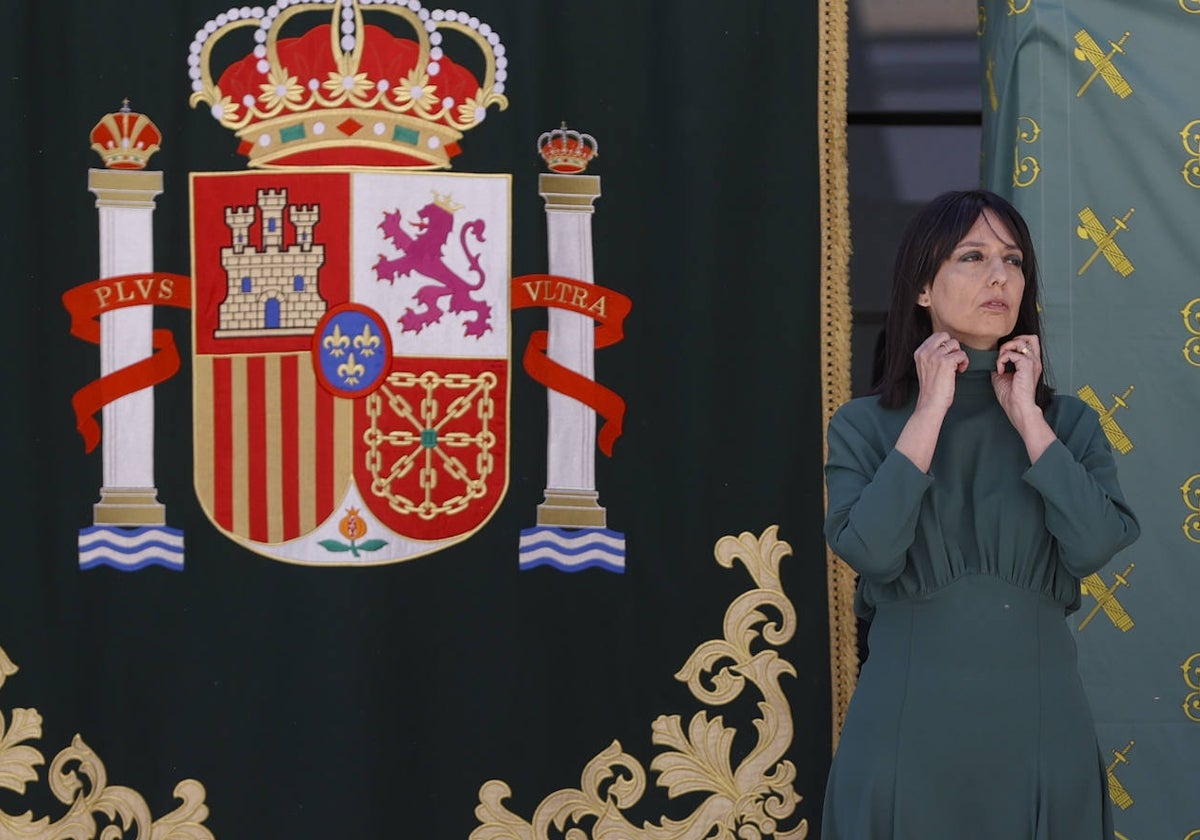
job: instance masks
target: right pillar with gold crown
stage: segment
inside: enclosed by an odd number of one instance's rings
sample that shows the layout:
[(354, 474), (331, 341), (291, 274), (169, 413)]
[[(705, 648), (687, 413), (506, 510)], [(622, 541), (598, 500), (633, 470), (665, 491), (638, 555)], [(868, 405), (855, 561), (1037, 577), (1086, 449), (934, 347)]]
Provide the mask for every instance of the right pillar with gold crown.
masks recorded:
[(582, 174), (599, 149), (594, 138), (563, 126), (539, 137), (539, 151), (551, 171), (539, 176), (539, 192), (546, 203), (549, 274), (514, 278), (514, 296), (548, 308), (548, 332), (534, 335), (530, 347), (545, 344), (545, 359), (526, 353), (526, 370), (548, 388), (547, 481), (544, 502), (537, 507), (537, 525), (520, 533), (520, 568), (549, 565), (564, 571), (598, 568), (621, 573), (625, 571), (625, 534), (607, 528), (607, 511), (600, 504), (595, 475), (597, 412), (603, 413), (607, 422), (600, 439), (600, 448), (610, 455), (612, 442), (619, 433), (625, 403), (612, 392), (595, 383), (594, 358), (599, 332), (602, 347), (619, 339), (621, 320), (630, 307), (627, 297), (595, 285), (591, 221), (595, 199), (601, 195), (599, 176)]

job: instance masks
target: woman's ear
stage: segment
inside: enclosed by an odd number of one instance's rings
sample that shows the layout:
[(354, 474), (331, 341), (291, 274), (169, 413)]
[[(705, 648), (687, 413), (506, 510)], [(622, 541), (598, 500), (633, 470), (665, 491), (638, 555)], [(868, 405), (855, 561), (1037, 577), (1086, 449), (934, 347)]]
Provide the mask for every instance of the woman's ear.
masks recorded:
[(930, 299), (929, 284), (926, 284), (917, 296), (916, 303), (920, 306), (926, 308), (930, 307)]

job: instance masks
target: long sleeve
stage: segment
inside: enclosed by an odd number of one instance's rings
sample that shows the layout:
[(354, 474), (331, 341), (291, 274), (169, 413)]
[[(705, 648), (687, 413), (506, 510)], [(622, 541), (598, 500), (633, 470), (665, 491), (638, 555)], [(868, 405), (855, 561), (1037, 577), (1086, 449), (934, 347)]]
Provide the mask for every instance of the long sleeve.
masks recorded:
[(914, 540), (922, 498), (933, 480), (892, 447), (878, 442), (879, 434), (867, 436), (855, 423), (849, 405), (838, 412), (830, 422), (828, 436), (828, 458), (825, 471), (828, 494), (828, 508), (824, 531), (830, 548), (864, 578), (881, 583), (891, 582), (904, 571), (906, 552)]
[(1045, 505), (1045, 524), (1058, 544), (1060, 560), (1065, 568), (1076, 577), (1082, 577), (1102, 568), (1116, 552), (1135, 541), (1140, 534), (1140, 526), (1134, 514), (1125, 501), (1118, 483), (1116, 464), (1107, 440), (1093, 411), (1084, 407), (1073, 417), (1066, 418), (1056, 430), (1059, 437), (1025, 473), (1022, 479), (1041, 494)]

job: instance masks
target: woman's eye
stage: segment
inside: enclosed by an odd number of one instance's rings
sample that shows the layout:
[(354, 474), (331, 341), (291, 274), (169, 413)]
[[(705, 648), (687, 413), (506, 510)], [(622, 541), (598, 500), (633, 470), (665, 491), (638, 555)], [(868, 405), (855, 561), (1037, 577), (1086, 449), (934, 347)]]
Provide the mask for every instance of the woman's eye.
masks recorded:
[(1007, 258), (1008, 262), (1013, 265), (1020, 268), (1023, 264), (1023, 258), (1019, 256), (1014, 255)]
[(968, 252), (963, 254), (961, 258), (962, 261), (976, 261), (980, 259), (981, 255), (977, 252)]

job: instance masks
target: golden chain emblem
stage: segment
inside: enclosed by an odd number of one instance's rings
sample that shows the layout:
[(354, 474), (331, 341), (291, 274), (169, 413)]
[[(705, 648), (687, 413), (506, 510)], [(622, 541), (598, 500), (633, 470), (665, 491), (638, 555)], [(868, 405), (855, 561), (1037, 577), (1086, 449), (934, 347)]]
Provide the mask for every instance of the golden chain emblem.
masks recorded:
[(1128, 221), (1134, 213), (1133, 207), (1122, 217), (1111, 216), (1114, 224), (1111, 230), (1102, 223), (1091, 208), (1085, 206), (1078, 214), (1081, 223), (1076, 230), (1078, 237), (1084, 240), (1090, 239), (1096, 246), (1093, 252), (1078, 270), (1077, 276), (1082, 276), (1100, 255), (1104, 256), (1113, 269), (1123, 277), (1127, 277), (1136, 269), (1115, 241), (1118, 234), (1129, 230)]
[(1131, 740), (1122, 750), (1112, 750), (1114, 757), (1113, 761), (1108, 764), (1106, 768), (1111, 801), (1122, 810), (1126, 810), (1134, 804), (1134, 800), (1115, 774), (1115, 770), (1118, 766), (1129, 762), (1128, 755), (1134, 745), (1135, 741)]
[(1080, 98), (1097, 78), (1102, 78), (1111, 90), (1121, 99), (1127, 98), (1132, 92), (1132, 88), (1124, 78), (1114, 64), (1115, 55), (1125, 55), (1124, 45), (1131, 33), (1126, 31), (1118, 42), (1109, 41), (1110, 49), (1106, 54), (1086, 30), (1081, 29), (1074, 36), (1077, 46), (1074, 51), (1075, 58), (1082, 62), (1088, 62), (1094, 69), (1075, 95)]
[(1184, 714), (1192, 721), (1200, 724), (1200, 653), (1193, 653), (1181, 666), (1184, 682), (1192, 691), (1184, 698), (1183, 707)]
[[(497, 444), (497, 435), (489, 426), (496, 409), (492, 394), (499, 379), (490, 371), (478, 375), (392, 372), (381, 387), (367, 398), (366, 412), (371, 424), (364, 432), (366, 466), (372, 477), (371, 492), (387, 501), (390, 508), (402, 514), (414, 514), (425, 520), (459, 513), (487, 492), (486, 478), (495, 470), (492, 450)], [(464, 431), (451, 425), (473, 409), (478, 421), (473, 431)], [(406, 493), (397, 488), (410, 485), (415, 470), (420, 493)], [(383, 430), (381, 422), (385, 415), (405, 428)], [(458, 394), (442, 410), (438, 397), (447, 391)], [(474, 453), (474, 467), (466, 466), (463, 455)], [(439, 480), (447, 480), (451, 490), (439, 490)], [(420, 399), (411, 399), (404, 391), (417, 391)]]
[(1200, 120), (1193, 120), (1183, 127), (1180, 132), (1181, 143), (1185, 151), (1190, 157), (1185, 163), (1181, 172), (1182, 177), (1189, 186), (1200, 189)]
[(1040, 126), (1032, 117), (1020, 116), (1017, 121), (1016, 141), (1014, 145), (1013, 187), (1028, 187), (1036, 181), (1040, 174), (1040, 164), (1036, 157), (1029, 155), (1022, 157), (1020, 153), (1021, 143), (1032, 144), (1039, 140), (1041, 132)]

